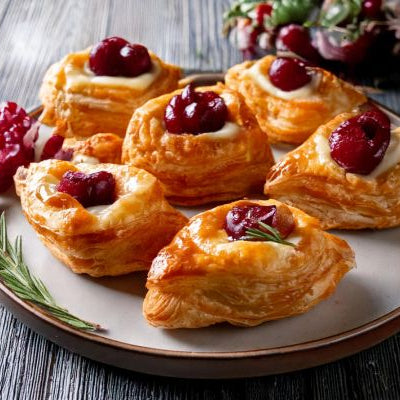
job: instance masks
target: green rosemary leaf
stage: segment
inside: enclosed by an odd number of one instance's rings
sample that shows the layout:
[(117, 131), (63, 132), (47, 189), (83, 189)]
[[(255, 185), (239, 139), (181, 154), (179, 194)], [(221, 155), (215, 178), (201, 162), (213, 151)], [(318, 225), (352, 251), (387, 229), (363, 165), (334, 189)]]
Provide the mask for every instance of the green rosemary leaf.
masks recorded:
[(54, 299), (42, 281), (32, 274), (24, 260), (22, 249), (22, 239), (19, 235), (16, 239), (13, 247), (8, 239), (7, 230), (7, 226), (4, 211), (0, 217), (0, 280), (21, 299), (34, 304), (38, 307), (42, 309), (48, 314), (61, 321), (77, 329), (88, 331), (97, 331), (102, 329), (99, 325), (81, 319), (71, 314), (65, 309), (57, 305)]
[[(259, 226), (265, 230), (255, 228), (250, 228), (246, 230), (246, 235), (241, 239), (245, 240), (249, 240), (258, 239), (264, 241), (268, 241), (277, 243), (290, 246), (295, 247), (295, 244), (285, 240), (282, 238), (278, 230), (271, 226), (262, 222), (259, 222)], [(270, 233), (265, 232), (266, 229)]]

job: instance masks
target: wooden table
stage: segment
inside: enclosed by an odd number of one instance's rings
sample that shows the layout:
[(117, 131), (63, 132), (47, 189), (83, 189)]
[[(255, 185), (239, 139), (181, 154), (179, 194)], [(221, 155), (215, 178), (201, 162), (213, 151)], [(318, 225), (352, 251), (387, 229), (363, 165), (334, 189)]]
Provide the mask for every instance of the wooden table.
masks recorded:
[[(0, 306), (0, 387), (1, 399), (123, 399), (127, 398), (198, 399), (309, 399), (313, 398), (332, 399), (400, 399), (400, 334), (371, 349), (338, 362), (304, 371), (277, 376), (231, 381), (198, 381), (155, 377), (128, 372), (94, 362), (71, 353), (45, 340), (20, 323), (4, 308)], [(136, 42), (142, 42), (163, 58), (191, 70), (223, 70), (241, 60), (241, 56), (221, 35), (221, 17), (230, 0), (90, 0), (0, 0), (0, 100), (14, 100), (28, 109), (38, 104), (37, 94), (43, 74), (49, 65), (67, 53), (84, 48), (106, 36), (117, 35)], [(377, 100), (400, 112), (400, 93), (393, 91), (377, 96)]]

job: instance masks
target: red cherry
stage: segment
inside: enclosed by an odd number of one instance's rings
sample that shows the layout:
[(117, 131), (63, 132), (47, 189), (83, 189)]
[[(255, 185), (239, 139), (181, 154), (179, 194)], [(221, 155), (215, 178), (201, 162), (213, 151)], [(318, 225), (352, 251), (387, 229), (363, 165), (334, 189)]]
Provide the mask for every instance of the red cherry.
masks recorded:
[(165, 109), (164, 120), (168, 132), (177, 134), (186, 133), (197, 134), (207, 132), (213, 132), (222, 128), (227, 118), (227, 108), (223, 99), (217, 94), (211, 91), (203, 92), (195, 92), (193, 85), (187, 85), (181, 94), (173, 97)]
[(262, 222), (276, 228), (280, 233), (283, 238), (287, 237), (294, 229), (294, 223), (292, 219), (289, 223), (284, 223), (278, 214), (276, 206), (272, 205), (262, 206), (254, 204), (233, 207), (226, 216), (224, 228), (231, 240), (239, 240), (246, 237), (246, 231), (250, 228), (264, 230), (267, 234), (269, 232), (260, 227), (259, 222)]
[(352, 118), (344, 122), (330, 135), (329, 140), (330, 149), (332, 158), (347, 172), (365, 175), (370, 174), (379, 164), (382, 160), (384, 156), (390, 141), (390, 120), (384, 113), (375, 109)]
[(318, 51), (312, 46), (310, 37), (309, 30), (302, 26), (295, 24), (291, 24), (281, 28), (278, 34), (276, 42), (276, 46), (277, 50), (284, 51), (291, 51), (299, 56), (304, 58), (313, 62), (317, 62), (320, 58)]
[(122, 48), (120, 52), (122, 60), (123, 70), (124, 71), (123, 76), (130, 77), (134, 77), (142, 74), (143, 73), (148, 72), (151, 68), (151, 59), (149, 54), (147, 48), (139, 44), (127, 44)]
[(151, 69), (151, 59), (147, 50), (144, 46), (137, 44), (131, 44), (122, 38), (116, 37), (111, 37), (105, 39), (93, 46), (89, 59), (89, 67), (96, 75), (117, 76), (123, 76), (132, 77), (137, 76)]
[(381, 13), (382, 5), (382, 0), (364, 0), (362, 4), (362, 15), (368, 18), (373, 19), (379, 17)]
[(311, 81), (311, 76), (308, 72), (304, 64), (298, 60), (293, 58), (282, 57), (280, 58), (276, 58), (272, 63), (269, 70), (269, 77), (273, 85), (284, 91), (290, 91), (295, 90), (307, 84)]
[(85, 207), (112, 204), (115, 199), (115, 180), (112, 174), (105, 171), (102, 171), (86, 175), (85, 173), (79, 172), (67, 171), (63, 176), (57, 186), (57, 190), (60, 192), (66, 193), (73, 197)]
[(265, 16), (270, 16), (272, 12), (272, 5), (271, 5), (267, 3), (261, 3), (255, 8), (256, 20), (258, 25), (260, 26), (264, 26), (264, 20)]

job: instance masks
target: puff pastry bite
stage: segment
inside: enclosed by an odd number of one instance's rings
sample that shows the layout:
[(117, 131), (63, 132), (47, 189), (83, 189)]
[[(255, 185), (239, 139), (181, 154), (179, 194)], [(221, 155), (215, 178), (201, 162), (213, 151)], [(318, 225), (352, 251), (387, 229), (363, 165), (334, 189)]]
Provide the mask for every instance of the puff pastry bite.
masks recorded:
[(75, 163), (88, 163), (93, 164), (102, 163), (121, 164), (122, 138), (117, 135), (110, 133), (98, 133), (84, 140), (79, 141), (72, 138), (65, 140), (63, 147), (64, 151), (71, 151), (71, 162)]
[(280, 58), (270, 55), (256, 61), (247, 61), (228, 70), (225, 80), (227, 86), (240, 92), (244, 97), (248, 106), (254, 113), (262, 129), (267, 132), (271, 142), (283, 142), (293, 144), (300, 144), (306, 139), (321, 125), (327, 122), (338, 114), (349, 111), (367, 101), (366, 97), (351, 85), (341, 80), (331, 73), (321, 68), (306, 66), (302, 61), (291, 58)]
[(272, 168), (267, 177), (265, 188), (265, 194), (297, 207), (318, 218), (324, 228), (356, 229), (367, 228), (385, 228), (400, 225), (400, 130), (391, 125), (387, 116), (376, 108), (372, 110), (341, 114), (320, 128), (302, 145), (288, 154)]
[(162, 187), (155, 177), (143, 170), (127, 166), (108, 164), (80, 164), (76, 166), (69, 162), (57, 160), (48, 160), (32, 164), (28, 168), (20, 167), (15, 176), (16, 188), (21, 200), (23, 212), (41, 240), (53, 254), (77, 273), (85, 273), (95, 277), (126, 274), (133, 271), (148, 269), (157, 252), (170, 241), (175, 234), (186, 222), (187, 218), (170, 206), (164, 198)]
[[(305, 312), (331, 294), (344, 274), (354, 266), (354, 253), (345, 241), (321, 230), (317, 220), (296, 209), (274, 200), (264, 201), (243, 200), (220, 206), (195, 216), (156, 257), (148, 274), (147, 286), (148, 290), (144, 303), (144, 316), (151, 325), (167, 328), (198, 328), (225, 321), (238, 326), (254, 326), (267, 321), (291, 316)], [(285, 238), (284, 244), (260, 239), (255, 232), (267, 233), (266, 226), (275, 227), (275, 233)], [(254, 233), (255, 237), (249, 238), (250, 231)]]
[(134, 113), (128, 127), (122, 150), (122, 161), (151, 172), (163, 183), (169, 201), (174, 204), (191, 205), (238, 198), (252, 191), (259, 191), (262, 174), (267, 172), (274, 162), (266, 135), (259, 127), (256, 120), (246, 105), (241, 95), (219, 84), (215, 86), (194, 89), (192, 85), (188, 85), (185, 89), (152, 99)]
[(50, 67), (44, 78), (39, 96), (44, 107), (40, 120), (47, 125), (56, 126), (56, 133), (66, 137), (87, 137), (99, 132), (110, 132), (124, 136), (129, 121), (134, 110), (152, 98), (176, 89), (181, 73), (180, 68), (166, 63), (141, 45), (131, 44), (120, 38), (107, 38), (93, 47), (77, 53), (70, 54)]

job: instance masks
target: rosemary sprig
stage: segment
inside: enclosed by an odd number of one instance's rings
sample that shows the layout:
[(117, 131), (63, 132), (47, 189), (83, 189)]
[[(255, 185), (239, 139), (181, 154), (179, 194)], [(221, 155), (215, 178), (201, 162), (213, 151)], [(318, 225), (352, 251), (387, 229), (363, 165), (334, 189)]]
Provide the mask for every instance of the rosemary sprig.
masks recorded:
[[(249, 240), (255, 239), (263, 241), (269, 241), (281, 244), (290, 246), (295, 247), (295, 244), (284, 240), (281, 236), (278, 230), (269, 225), (259, 221), (259, 227), (265, 229), (263, 230), (254, 228), (250, 228), (246, 230), (246, 236), (242, 239)], [(263, 231), (266, 230), (270, 233)]]
[(87, 331), (98, 331), (103, 329), (99, 325), (81, 319), (71, 314), (65, 309), (57, 305), (54, 299), (41, 280), (32, 275), (23, 258), (22, 247), (22, 240), (21, 236), (17, 236), (13, 247), (8, 238), (6, 221), (4, 212), (1, 213), (0, 220), (0, 280), (21, 299), (32, 303), (42, 309), (47, 313), (59, 320), (77, 329)]

